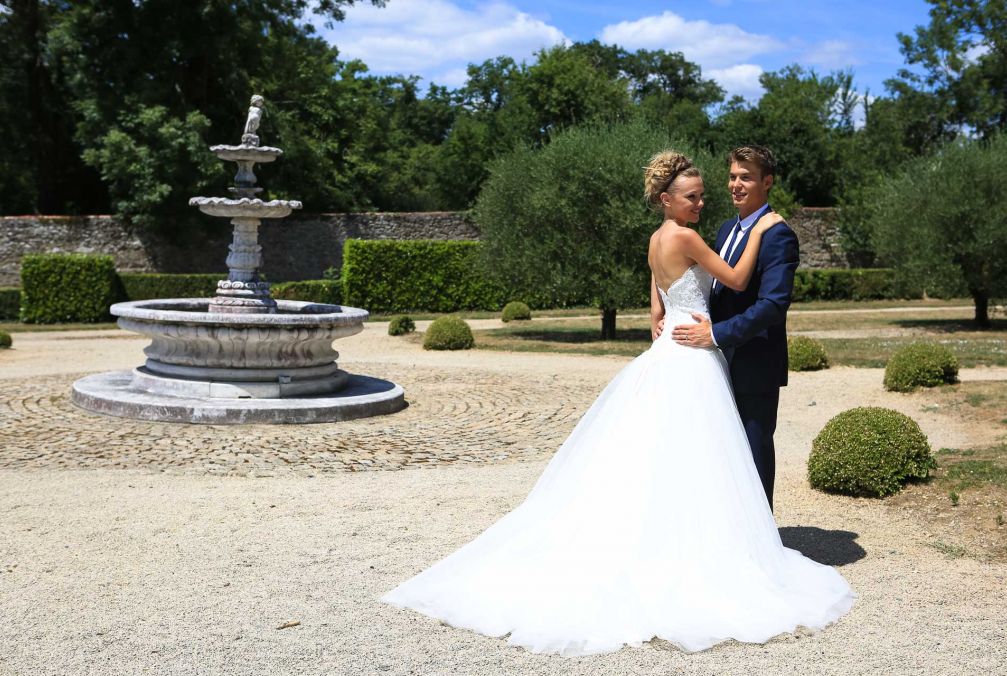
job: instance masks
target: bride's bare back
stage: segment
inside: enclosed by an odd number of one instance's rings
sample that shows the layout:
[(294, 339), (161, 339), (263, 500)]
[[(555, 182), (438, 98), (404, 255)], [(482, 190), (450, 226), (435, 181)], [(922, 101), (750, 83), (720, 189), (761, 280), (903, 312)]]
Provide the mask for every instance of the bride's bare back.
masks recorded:
[(672, 223), (667, 223), (652, 234), (648, 255), (648, 263), (658, 287), (665, 290), (685, 273), (696, 261), (685, 254), (686, 244), (683, 240), (683, 234), (687, 232), (694, 232), (689, 229)]

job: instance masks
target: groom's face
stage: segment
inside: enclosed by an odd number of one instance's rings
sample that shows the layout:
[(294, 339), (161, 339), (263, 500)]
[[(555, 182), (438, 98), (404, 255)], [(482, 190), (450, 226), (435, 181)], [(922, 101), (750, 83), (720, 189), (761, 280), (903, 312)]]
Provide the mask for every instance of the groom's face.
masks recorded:
[(739, 212), (742, 218), (752, 213), (768, 201), (768, 193), (773, 181), (773, 176), (763, 176), (760, 168), (755, 162), (741, 161), (736, 161), (731, 163), (729, 170), (729, 188), (734, 206)]

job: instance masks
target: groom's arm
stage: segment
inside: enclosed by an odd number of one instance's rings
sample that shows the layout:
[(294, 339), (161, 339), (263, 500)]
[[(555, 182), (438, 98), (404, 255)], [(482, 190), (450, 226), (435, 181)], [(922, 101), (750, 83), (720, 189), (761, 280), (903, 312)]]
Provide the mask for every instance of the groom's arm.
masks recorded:
[(744, 312), (726, 320), (712, 324), (712, 334), (717, 346), (724, 348), (737, 347), (766, 331), (769, 327), (783, 322), (792, 297), (794, 276), (799, 262), (798, 240), (794, 232), (788, 227), (775, 227), (764, 233), (760, 261), (767, 261), (760, 271), (760, 285), (756, 302)]

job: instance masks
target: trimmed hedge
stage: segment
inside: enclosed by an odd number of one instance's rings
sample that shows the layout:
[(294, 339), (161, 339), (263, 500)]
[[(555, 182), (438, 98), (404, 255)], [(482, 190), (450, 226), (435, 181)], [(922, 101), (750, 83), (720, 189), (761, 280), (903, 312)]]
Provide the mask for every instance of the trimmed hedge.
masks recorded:
[(812, 300), (863, 300), (890, 299), (904, 297), (897, 281), (895, 271), (890, 269), (800, 269), (795, 273), (793, 300), (797, 302)]
[(905, 346), (892, 355), (887, 364), (884, 379), (884, 386), (888, 391), (908, 392), (920, 387), (933, 387), (957, 382), (959, 365), (957, 359), (949, 348), (940, 344), (920, 342)]
[(18, 320), (20, 312), (20, 303), (21, 293), (19, 288), (15, 287), (0, 287), (0, 320)]
[(788, 366), (790, 371), (812, 371), (824, 369), (829, 367), (827, 354), (823, 344), (817, 340), (804, 336), (796, 336), (788, 339)]
[(860, 407), (843, 412), (831, 419), (814, 440), (808, 462), (808, 476), (811, 486), (820, 490), (858, 496), (884, 497), (898, 492), (907, 481), (925, 479), (936, 466), (928, 440), (914, 420), (894, 410), (875, 407)]
[(401, 315), (390, 319), (388, 330), (388, 335), (395, 336), (405, 335), (406, 334), (415, 331), (415, 323), (409, 316)]
[(501, 319), (504, 322), (529, 320), (532, 318), (530, 309), (528, 305), (519, 301), (512, 301), (503, 308)]
[(471, 329), (465, 321), (455, 316), (449, 315), (434, 320), (424, 334), (423, 348), (430, 350), (450, 350), (469, 349), (475, 346), (475, 342)]
[(341, 286), (339, 282), (334, 280), (304, 280), (300, 281), (278, 283), (271, 286), (271, 293), (273, 298), (279, 300), (289, 300), (341, 305)]
[(344, 303), (351, 306), (365, 308), (371, 312), (419, 311), (434, 312), (451, 312), (459, 310), (495, 310), (505, 302), (507, 295), (501, 287), (489, 280), (479, 260), (481, 243), (472, 241), (428, 240), (350, 240), (344, 243), (342, 277)]
[(218, 281), (227, 278), (227, 274), (172, 274), (150, 273), (120, 273), (119, 275), (125, 299), (132, 301), (155, 299), (190, 298), (206, 298), (215, 296)]
[(0, 331), (0, 349), (6, 349), (12, 347), (12, 338), (10, 334), (4, 331)]
[[(924, 294), (924, 289), (906, 282), (899, 274), (897, 270), (885, 268), (835, 269), (800, 269), (795, 272), (793, 302), (817, 300), (884, 300), (908, 298), (921, 298)], [(963, 282), (949, 282), (926, 289), (926, 295), (937, 298), (963, 297), (968, 295)]]
[(105, 255), (57, 254), (28, 254), (21, 261), (21, 321), (28, 323), (93, 322), (105, 321), (110, 318), (108, 310), (119, 294), (119, 281), (116, 274), (113, 257)]

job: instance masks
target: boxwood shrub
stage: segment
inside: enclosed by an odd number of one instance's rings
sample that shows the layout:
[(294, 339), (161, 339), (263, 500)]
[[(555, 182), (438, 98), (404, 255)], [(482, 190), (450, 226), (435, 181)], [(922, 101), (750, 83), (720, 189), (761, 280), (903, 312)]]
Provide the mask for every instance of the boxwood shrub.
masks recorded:
[(271, 285), (271, 293), (274, 299), (302, 301), (329, 304), (341, 304), (341, 284), (335, 280), (306, 280), (280, 283)]
[(128, 300), (133, 301), (163, 298), (205, 298), (215, 296), (217, 281), (227, 278), (227, 272), (210, 274), (173, 274), (151, 273), (119, 273), (124, 297)]
[(813, 441), (808, 463), (808, 475), (811, 486), (820, 490), (858, 496), (881, 497), (897, 493), (907, 481), (925, 479), (936, 466), (928, 440), (914, 420), (894, 410), (875, 407), (860, 407), (843, 412), (831, 419)]
[(392, 336), (399, 336), (415, 331), (415, 322), (409, 317), (404, 315), (400, 315), (390, 319), (388, 330), (388, 334)]
[(501, 317), (502, 322), (531, 320), (531, 312), (529, 306), (525, 303), (518, 301), (513, 301), (504, 306)]
[(91, 322), (105, 321), (110, 318), (108, 309), (121, 293), (112, 255), (57, 254), (28, 254), (21, 260), (21, 321), (30, 323)]
[(479, 263), (480, 242), (471, 241), (431, 240), (361, 240), (349, 239), (344, 244), (342, 273), (343, 299), (347, 305), (364, 308), (372, 312), (418, 311), (437, 312), (451, 312), (459, 310), (496, 310), (506, 301), (506, 292), (488, 278)]
[(790, 371), (811, 371), (824, 369), (829, 367), (827, 354), (822, 343), (807, 336), (795, 336), (788, 339), (788, 363)]
[(887, 390), (901, 392), (908, 392), (920, 387), (934, 387), (942, 384), (957, 382), (959, 365), (957, 359), (948, 347), (935, 343), (920, 342), (908, 345), (895, 352), (887, 363), (884, 378), (884, 385)]
[(0, 320), (16, 320), (19, 318), (20, 301), (21, 294), (19, 288), (13, 287), (0, 287)]
[(471, 329), (465, 321), (455, 316), (450, 315), (436, 318), (424, 333), (423, 345), (424, 349), (443, 350), (450, 350), (469, 349), (475, 346), (475, 342)]
[(10, 334), (5, 331), (0, 331), (0, 349), (6, 349), (12, 347), (12, 338)]

